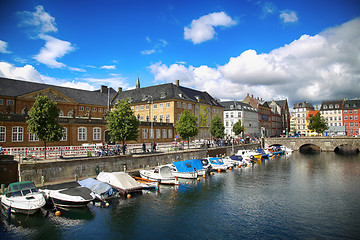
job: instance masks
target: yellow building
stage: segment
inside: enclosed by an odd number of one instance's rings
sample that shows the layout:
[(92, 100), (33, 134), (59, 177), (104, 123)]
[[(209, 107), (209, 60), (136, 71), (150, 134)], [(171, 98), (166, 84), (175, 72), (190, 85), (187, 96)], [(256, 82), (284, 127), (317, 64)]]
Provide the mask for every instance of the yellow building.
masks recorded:
[[(111, 102), (111, 106), (124, 99), (128, 99), (135, 116), (143, 123), (141, 138), (137, 141), (149, 142), (151, 138), (156, 141), (161, 142), (170, 140), (169, 134), (173, 138), (177, 138), (176, 132), (174, 127), (180, 116), (183, 111), (187, 110), (198, 118), (199, 132), (195, 139), (207, 139), (211, 138), (210, 130), (211, 119), (216, 115), (223, 119), (223, 111), (224, 107), (219, 104), (217, 100), (212, 97), (208, 93), (180, 86), (177, 79), (176, 84), (170, 83), (141, 88), (138, 80), (136, 89), (122, 91), (120, 87), (118, 92)], [(151, 128), (151, 122), (153, 126), (153, 131)]]

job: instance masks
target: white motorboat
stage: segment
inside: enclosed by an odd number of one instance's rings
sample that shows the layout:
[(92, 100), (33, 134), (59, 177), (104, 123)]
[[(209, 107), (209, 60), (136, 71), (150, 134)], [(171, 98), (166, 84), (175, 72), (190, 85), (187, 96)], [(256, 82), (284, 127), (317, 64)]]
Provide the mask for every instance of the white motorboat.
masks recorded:
[(295, 151), (290, 148), (283, 146), (279, 147), (281, 148), (281, 150), (285, 151), (285, 154), (291, 154)]
[[(171, 171), (174, 176), (179, 178), (194, 179), (198, 178), (199, 174), (192, 160), (185, 160), (183, 161), (173, 162), (173, 164), (169, 164), (168, 166), (170, 167)], [(200, 161), (201, 167), (203, 169), (204, 169), (201, 163)]]
[(51, 203), (56, 206), (61, 207), (69, 208), (76, 207), (83, 207), (87, 205), (87, 204), (95, 199), (95, 194), (89, 189), (80, 185), (79, 183), (75, 182), (71, 182), (69, 183), (65, 183), (47, 186), (39, 189), (40, 192), (44, 193), (45, 198)]
[(177, 185), (179, 184), (177, 178), (172, 174), (171, 169), (169, 166), (165, 165), (164, 166), (160, 166), (156, 167), (152, 170), (139, 170), (140, 175), (141, 177), (149, 180), (158, 182), (161, 184)]
[(44, 198), (43, 194), (38, 191), (33, 182), (29, 181), (19, 182), (11, 183), (6, 190), (1, 196), (1, 204), (7, 211), (9, 210), (13, 213), (34, 214), (42, 207), (46, 204), (45, 198)]
[(223, 158), (223, 159), (224, 164), (230, 165), (232, 164), (233, 166), (244, 165), (244, 162), (241, 160), (243, 160), (241, 156), (233, 155), (231, 156), (227, 156)]
[(124, 172), (100, 172), (98, 176), (97, 175), (97, 180), (107, 183), (116, 189), (120, 191), (121, 194), (125, 194), (137, 192), (141, 192), (143, 187), (133, 178), (128, 174)]
[(210, 164), (211, 164), (212, 170), (219, 171), (217, 170), (226, 171), (229, 167), (229, 165), (225, 165), (222, 159), (223, 158), (217, 157), (209, 157), (207, 158)]
[(238, 150), (237, 154), (235, 155), (240, 156), (244, 159), (255, 159), (253, 158), (260, 160), (261, 160), (262, 156), (262, 154), (255, 151), (249, 150)]

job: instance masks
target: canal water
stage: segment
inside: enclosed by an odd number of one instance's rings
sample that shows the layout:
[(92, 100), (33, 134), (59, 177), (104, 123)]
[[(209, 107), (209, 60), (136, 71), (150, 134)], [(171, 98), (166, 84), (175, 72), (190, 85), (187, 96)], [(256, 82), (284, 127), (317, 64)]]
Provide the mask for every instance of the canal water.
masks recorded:
[(44, 210), (33, 216), (12, 216), (9, 220), (2, 217), (0, 227), (0, 239), (360, 239), (360, 155), (344, 156), (333, 153), (323, 153), (312, 155), (307, 155), (296, 152), (291, 155), (278, 157), (253, 166), (215, 174), (199, 181), (182, 181), (178, 188), (161, 186), (159, 192), (150, 191), (130, 198), (113, 199), (107, 209), (93, 206), (83, 209), (62, 210), (61, 217), (56, 217), (53, 212)]

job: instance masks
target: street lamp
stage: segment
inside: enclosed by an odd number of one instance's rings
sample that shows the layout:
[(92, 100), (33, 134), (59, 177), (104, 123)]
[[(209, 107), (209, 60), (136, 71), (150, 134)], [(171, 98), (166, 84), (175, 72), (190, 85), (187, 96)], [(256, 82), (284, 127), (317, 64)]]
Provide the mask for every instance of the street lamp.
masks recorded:
[[(150, 136), (151, 141), (150, 146), (151, 144), (150, 148), (151, 146), (151, 152), (153, 152), (153, 140), (154, 134), (153, 129), (153, 125), (152, 116), (151, 118), (152, 114), (151, 105), (149, 107), (149, 112), (150, 116), (149, 117), (151, 125)], [(153, 103), (153, 99), (152, 95), (148, 95), (147, 98), (149, 104), (154, 104)], [(151, 102), (150, 100), (151, 98)]]

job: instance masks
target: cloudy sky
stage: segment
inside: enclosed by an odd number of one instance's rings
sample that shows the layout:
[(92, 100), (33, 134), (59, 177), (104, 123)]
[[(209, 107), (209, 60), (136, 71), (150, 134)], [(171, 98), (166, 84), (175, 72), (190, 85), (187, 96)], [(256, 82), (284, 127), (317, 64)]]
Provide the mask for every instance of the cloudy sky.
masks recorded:
[(91, 90), (99, 89), (101, 84), (117, 88), (129, 89), (135, 87), (136, 77), (140, 77), (142, 87), (180, 80), (180, 85), (205, 91), (222, 100), (243, 100), (247, 93), (267, 100), (288, 99), (291, 108), (295, 102), (308, 101), (315, 105), (324, 100), (360, 97), (360, 2), (356, 0), (288, 0), (280, 1), (244, 0), (169, 1), (167, 0), (119, 1), (79, 0), (69, 2), (61, 0), (44, 1), (14, 0), (2, 0), (0, 4), (0, 76), (17, 79)]

